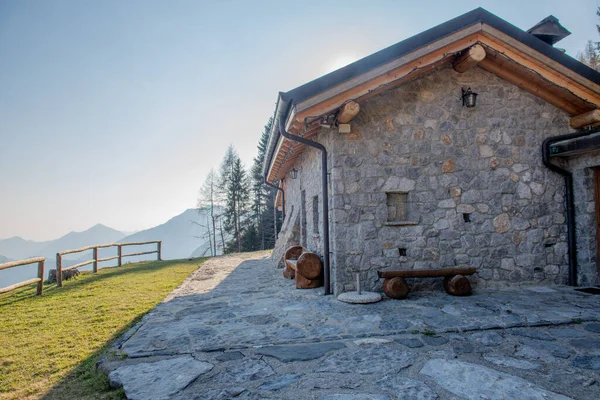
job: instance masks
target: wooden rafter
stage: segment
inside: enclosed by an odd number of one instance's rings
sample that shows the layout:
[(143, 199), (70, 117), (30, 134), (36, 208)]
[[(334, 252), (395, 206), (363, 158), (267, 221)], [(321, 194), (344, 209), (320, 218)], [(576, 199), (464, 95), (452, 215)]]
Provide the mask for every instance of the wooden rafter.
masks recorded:
[(575, 129), (583, 128), (584, 127), (594, 125), (600, 123), (600, 109), (597, 109), (575, 116), (570, 119), (570, 126)]

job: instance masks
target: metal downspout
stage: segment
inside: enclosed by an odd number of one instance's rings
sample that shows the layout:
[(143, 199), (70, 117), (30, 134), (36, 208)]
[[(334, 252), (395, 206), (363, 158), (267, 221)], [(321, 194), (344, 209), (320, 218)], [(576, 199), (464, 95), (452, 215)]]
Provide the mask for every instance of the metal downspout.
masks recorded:
[(544, 165), (549, 169), (563, 176), (565, 179), (566, 215), (567, 231), (569, 272), (568, 281), (570, 286), (577, 286), (577, 277), (578, 271), (577, 260), (575, 212), (574, 204), (573, 177), (571, 172), (550, 162), (550, 146), (554, 143), (565, 140), (573, 139), (589, 135), (596, 131), (584, 131), (575, 133), (555, 136), (545, 139), (542, 145), (542, 156)]
[(328, 201), (327, 162), (327, 150), (322, 144), (306, 139), (302, 137), (290, 134), (285, 129), (285, 119), (281, 118), (279, 121), (279, 131), (282, 136), (293, 141), (301, 143), (319, 150), (321, 153), (322, 200), (323, 227), (324, 249), (323, 261), (324, 265), (324, 283), (325, 295), (331, 294), (330, 285), (330, 257), (329, 234), (329, 218)]

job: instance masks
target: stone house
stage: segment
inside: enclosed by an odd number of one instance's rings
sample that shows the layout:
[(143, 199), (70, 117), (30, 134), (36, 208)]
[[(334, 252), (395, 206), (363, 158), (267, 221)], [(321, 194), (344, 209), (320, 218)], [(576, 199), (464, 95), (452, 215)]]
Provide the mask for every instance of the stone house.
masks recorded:
[(272, 258), (278, 264), (286, 247), (299, 243), (322, 256), (326, 270), (326, 293), (353, 290), (353, 275), (358, 272), (366, 289), (381, 290), (376, 270), (438, 268), (467, 265), (479, 269), (472, 281), (478, 287), (539, 284), (598, 284), (598, 195), (599, 137), (592, 128), (600, 123), (600, 74), (552, 46), (569, 33), (554, 17), (548, 17), (526, 32), (479, 8), (378, 52), (288, 92), (279, 94), (264, 167), (265, 181), (279, 188), (278, 202), (286, 215)]

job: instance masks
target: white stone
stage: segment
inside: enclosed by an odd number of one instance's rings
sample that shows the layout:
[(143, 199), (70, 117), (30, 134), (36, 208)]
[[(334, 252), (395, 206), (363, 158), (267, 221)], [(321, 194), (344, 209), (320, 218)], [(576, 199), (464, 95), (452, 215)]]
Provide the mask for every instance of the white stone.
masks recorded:
[(437, 384), (459, 397), (474, 400), (479, 400), (486, 397), (492, 399), (537, 399), (541, 400), (549, 398), (556, 399), (569, 399), (568, 397), (549, 391), (519, 377), (497, 371), (480, 365), (454, 360), (439, 359), (429, 359), (420, 371), (421, 374), (431, 377)]
[(440, 208), (447, 209), (456, 207), (456, 204), (454, 200), (452, 199), (446, 199), (439, 202), (438, 203), (438, 208)]
[(477, 204), (477, 210), (482, 213), (487, 213), (489, 210), (489, 206), (487, 204), (481, 203), (479, 204)]
[(530, 187), (524, 183), (523, 182), (519, 182), (517, 186), (517, 193), (519, 198), (524, 199), (531, 199), (532, 196)]
[(359, 294), (355, 291), (347, 292), (343, 293), (338, 296), (338, 300), (346, 303), (357, 304), (364, 304), (379, 302), (382, 298), (380, 294), (372, 292), (364, 292), (364, 291)]
[(490, 146), (486, 145), (481, 145), (479, 149), (480, 151), (480, 156), (483, 158), (487, 158), (492, 157), (494, 153), (492, 148)]
[(128, 399), (135, 400), (159, 400), (168, 399), (178, 392), (186, 387), (199, 376), (211, 370), (214, 366), (209, 363), (199, 361), (190, 356), (185, 356), (149, 363), (141, 363), (123, 366), (116, 369), (109, 374), (110, 384), (114, 387), (118, 387), (122, 386)]
[(407, 192), (411, 191), (415, 188), (416, 182), (407, 178), (395, 176), (392, 176), (387, 180), (382, 189), (384, 191), (388, 191)]
[(560, 269), (558, 265), (548, 265), (544, 267), (544, 272), (551, 275), (555, 275), (559, 273)]
[(544, 192), (544, 187), (542, 184), (535, 182), (531, 182), (529, 185), (532, 191), (537, 195), (542, 195)]
[(505, 258), (501, 260), (501, 266), (500, 268), (505, 270), (509, 270), (511, 271), (515, 269), (515, 262), (513, 258)]
[[(472, 205), (466, 204), (460, 204), (459, 206), (458, 204), (456, 211), (459, 213), (472, 213), (476, 210), (475, 209)], [(481, 205), (478, 205), (478, 209), (479, 207)]]
[(439, 221), (435, 222), (433, 226), (434, 226), (435, 229), (446, 229), (450, 227), (448, 220), (444, 219), (440, 219)]
[(520, 173), (528, 169), (529, 169), (529, 165), (523, 164), (514, 164), (512, 167), (513, 171), (517, 173)]

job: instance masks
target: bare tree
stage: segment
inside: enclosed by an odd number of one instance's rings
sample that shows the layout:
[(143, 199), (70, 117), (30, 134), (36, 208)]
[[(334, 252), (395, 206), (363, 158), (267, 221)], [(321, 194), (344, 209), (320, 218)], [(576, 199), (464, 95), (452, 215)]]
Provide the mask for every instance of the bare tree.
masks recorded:
[[(216, 221), (220, 215), (219, 208), (218, 184), (219, 178), (214, 169), (211, 169), (206, 178), (200, 190), (198, 201), (198, 208), (205, 208), (209, 209), (212, 228), (212, 238), (208, 239), (212, 241), (211, 246), (214, 250), (215, 256), (217, 252), (216, 239)], [(211, 231), (210, 227), (208, 231)]]

